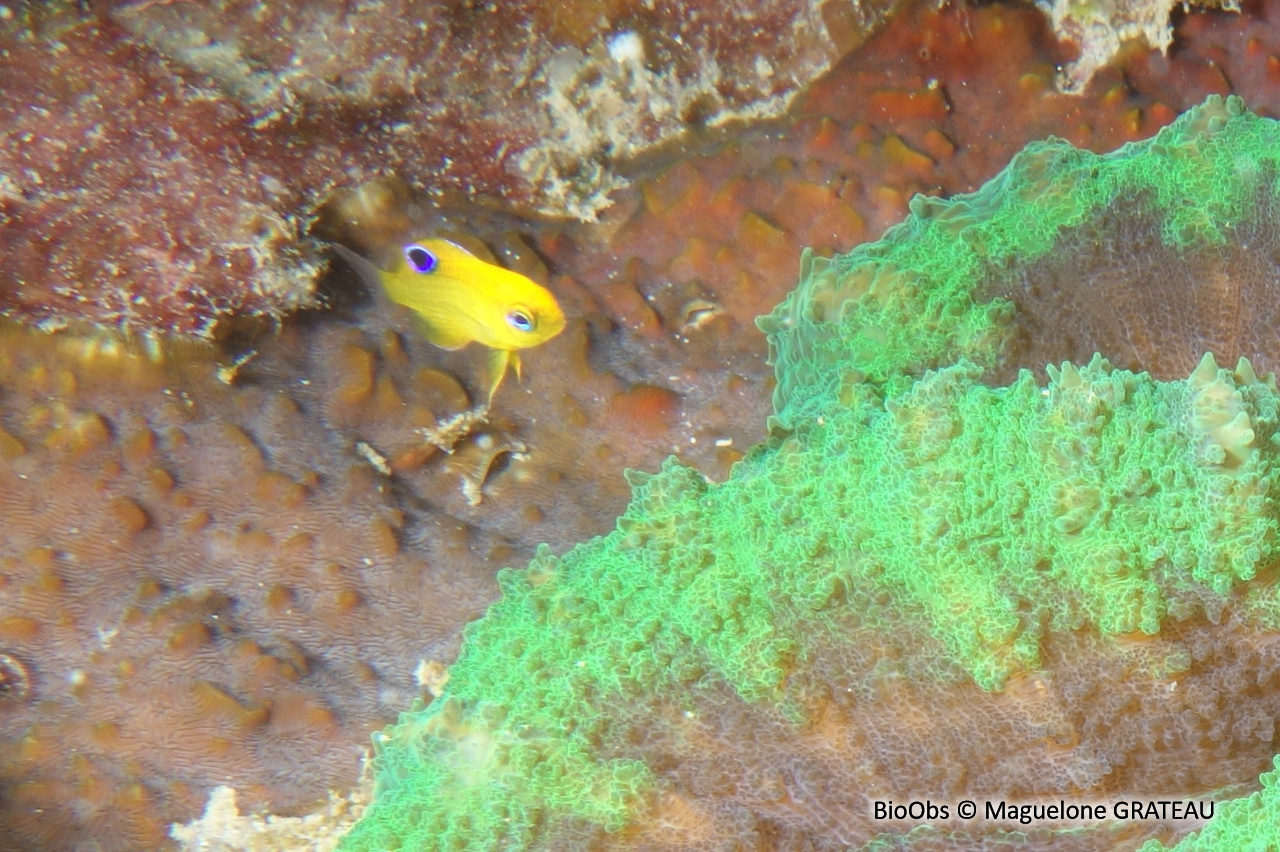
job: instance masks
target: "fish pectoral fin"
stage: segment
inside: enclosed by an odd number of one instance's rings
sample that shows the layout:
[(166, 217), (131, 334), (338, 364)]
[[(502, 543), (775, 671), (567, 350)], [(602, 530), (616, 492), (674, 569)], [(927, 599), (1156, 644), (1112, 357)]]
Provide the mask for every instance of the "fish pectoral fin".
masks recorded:
[(505, 377), (508, 368), (513, 362), (519, 375), (519, 358), (513, 351), (501, 349), (494, 349), (489, 352), (488, 366), (490, 381), (490, 388), (488, 397), (490, 404), (496, 392)]
[(456, 350), (462, 348), (472, 341), (473, 337), (464, 330), (455, 329), (446, 324), (430, 321), (424, 318), (419, 313), (417, 317), (417, 324), (424, 338), (430, 343), (440, 348), (448, 350)]

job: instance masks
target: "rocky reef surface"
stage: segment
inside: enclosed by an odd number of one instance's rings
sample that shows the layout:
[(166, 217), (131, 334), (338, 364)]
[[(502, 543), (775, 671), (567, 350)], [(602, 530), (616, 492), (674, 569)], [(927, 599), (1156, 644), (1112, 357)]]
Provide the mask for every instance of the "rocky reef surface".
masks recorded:
[[(1239, 15), (1192, 13), (1178, 23), (1176, 52), (1126, 52), (1079, 97), (1054, 92), (1055, 73), (1073, 54), (1028, 7), (909, 8), (803, 93), (784, 118), (730, 134), (693, 125), (679, 147), (618, 168), (631, 183), (591, 227), (539, 220), (528, 197), (484, 178), (495, 150), (477, 142), (418, 157), (380, 157), (390, 136), (357, 111), (331, 113), (331, 126), (260, 113), (203, 71), (151, 47), (153, 35), (70, 5), (4, 20), (7, 67), (0, 228), (7, 259), (0, 296), (10, 314), (52, 329), (69, 317), (197, 331), (269, 317), (313, 299), (319, 255), (299, 234), (326, 188), (408, 168), (447, 220), (556, 292), (572, 321), (566, 334), (528, 355), (525, 385), (506, 384), (486, 418), (449, 428), (482, 386), (476, 352), (441, 353), (337, 274), (320, 285), (326, 310), (302, 310), (274, 334), (217, 348), (6, 328), (0, 389), (5, 517), (0, 567), (0, 849), (155, 848), (167, 845), (168, 824), (198, 816), (215, 787), (230, 785), (243, 811), (303, 814), (354, 786), (368, 737), (418, 697), (430, 698), (463, 628), (497, 598), (496, 570), (528, 562), (540, 541), (558, 551), (608, 531), (629, 500), (623, 468), (653, 471), (672, 452), (717, 482), (764, 433), (771, 389), (764, 340), (752, 323), (792, 289), (803, 246), (844, 252), (902, 219), (915, 192), (947, 195), (975, 190), (1027, 142), (1053, 134), (1100, 152), (1149, 135), (1210, 93), (1241, 92), (1255, 110), (1272, 113), (1280, 63), (1276, 5), (1260, 4)], [(1061, 319), (1092, 302), (1057, 271), (1073, 301), (1022, 339), (1047, 348), (1017, 364), (1089, 357), (1053, 348), (1078, 330)], [(1117, 366), (1185, 380), (1199, 356), (1187, 345), (1114, 355)], [(1135, 317), (1164, 304), (1156, 291), (1112, 278), (1111, 317)], [(1243, 354), (1230, 311), (1201, 311), (1221, 320), (1203, 348)], [(116, 85), (141, 95), (116, 116), (93, 101)], [(308, 158), (326, 132), (343, 139), (345, 159)], [(1188, 291), (1189, 305), (1223, 306), (1236, 297), (1224, 289)], [(120, 5), (138, 21), (194, 3)], [(410, 169), (450, 157), (455, 178)], [(506, 197), (505, 211), (482, 202), (481, 195)], [(73, 163), (60, 177), (45, 164)]]
[(9, 9), (0, 26), (0, 211), (9, 284), (0, 295), (0, 311), (56, 325), (78, 319), (129, 329), (217, 335), (219, 323), (254, 315), (276, 318), (315, 301), (315, 281), (323, 265), (306, 231), (315, 208), (334, 187), (394, 174), (425, 192), (497, 199), (548, 212), (592, 218), (611, 203), (607, 193), (627, 183), (617, 165), (694, 127), (781, 114), (801, 88), (872, 31), (898, 2), (817, 5), (807, 0), (723, 3), (711, 8), (674, 0), (639, 5), (615, 2), (448, 4), (387, 0), (368, 2), (203, 3), (118, 0), (94, 5), (59, 3)]

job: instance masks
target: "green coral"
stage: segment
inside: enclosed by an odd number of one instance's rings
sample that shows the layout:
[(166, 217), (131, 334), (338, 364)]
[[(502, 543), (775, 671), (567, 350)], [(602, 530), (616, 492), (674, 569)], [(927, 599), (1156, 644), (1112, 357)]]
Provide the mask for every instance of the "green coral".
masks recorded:
[(778, 380), (774, 395), (777, 422), (785, 427), (820, 414), (850, 381), (881, 381), (969, 359), (986, 368), (998, 363), (1012, 325), (1013, 305), (1001, 298), (981, 303), (979, 290), (1053, 251), (1064, 231), (1081, 226), (1124, 198), (1146, 197), (1146, 207), (1163, 215), (1162, 233), (1165, 243), (1185, 250), (1224, 244), (1232, 227), (1254, 215), (1260, 185), (1279, 195), (1280, 155), (1274, 122), (1247, 112), (1239, 98), (1213, 96), (1149, 139), (1100, 156), (1056, 138), (1028, 145), (1006, 169), (974, 193), (943, 199), (915, 196), (909, 217), (876, 241), (829, 260), (805, 253), (800, 284), (772, 313), (757, 322), (768, 335)]
[(618, 757), (622, 734), (612, 715), (644, 696), (689, 690), (708, 676), (727, 682), (747, 701), (791, 702), (787, 675), (810, 655), (813, 642), (839, 641), (826, 627), (828, 614), (850, 604), (848, 590), (886, 597), (901, 624), (930, 635), (984, 688), (999, 688), (1009, 675), (1037, 667), (1043, 633), (1092, 626), (1104, 633), (1157, 632), (1168, 613), (1220, 608), (1227, 593), (1274, 550), (1276, 527), (1271, 491), (1278, 398), (1273, 385), (1259, 382), (1244, 363), (1234, 374), (1207, 361), (1187, 381), (1160, 383), (1095, 361), (1080, 369), (1065, 364), (1044, 389), (1027, 373), (1007, 389), (981, 386), (975, 366), (963, 363), (886, 390), (861, 384), (845, 407), (753, 451), (722, 485), (708, 485), (697, 472), (670, 460), (656, 476), (631, 474), (635, 497), (614, 531), (556, 558), (544, 549), (526, 572), (502, 572), (502, 600), (469, 629), (444, 700), (404, 716), (379, 744), (380, 789), (372, 812), (350, 837), (346, 848), (522, 848), (547, 819), (577, 818), (615, 830), (644, 812), (654, 775), (642, 762)]
[(799, 721), (807, 711), (794, 679), (822, 646), (848, 641), (839, 628), (851, 614), (885, 632), (922, 637), (916, 655), (934, 678), (969, 677), (988, 690), (1040, 665), (1040, 641), (1050, 632), (1091, 628), (1104, 634), (1157, 633), (1168, 619), (1218, 613), (1276, 548), (1275, 455), (1280, 394), (1245, 363), (1222, 370), (1208, 356), (1188, 379), (1169, 383), (1113, 368), (1100, 356), (1084, 367), (1061, 365), (1042, 388), (1027, 371), (1006, 389), (981, 385), (982, 369), (999, 358), (1010, 306), (975, 303), (970, 292), (982, 270), (1051, 250), (1056, 234), (1128, 192), (1145, 191), (1166, 208), (1167, 240), (1214, 243), (1251, 206), (1263, 166), (1258, 121), (1232, 100), (1213, 99), (1150, 142), (1103, 158), (1054, 142), (1032, 149), (984, 190), (949, 203), (915, 200), (912, 219), (877, 244), (829, 262), (808, 257), (804, 282), (766, 322), (779, 374), (779, 428), (717, 485), (672, 459), (655, 475), (630, 473), (634, 499), (614, 531), (555, 557), (544, 547), (527, 570), (500, 573), (502, 598), (469, 628), (443, 698), (407, 713), (376, 739), (378, 778), (375, 804), (343, 843), (342, 849), (527, 849), (559, 824), (615, 831), (647, 814), (658, 779), (629, 735), (636, 706), (726, 685), (747, 702), (773, 702)]
[[(1188, 836), (1172, 848), (1172, 852), (1275, 852), (1280, 849), (1280, 755), (1273, 760), (1274, 771), (1263, 773), (1260, 778), (1261, 790), (1250, 795), (1216, 804), (1214, 816), (1202, 830)], [(1140, 848), (1139, 852), (1165, 852), (1168, 848), (1156, 840), (1150, 840)]]

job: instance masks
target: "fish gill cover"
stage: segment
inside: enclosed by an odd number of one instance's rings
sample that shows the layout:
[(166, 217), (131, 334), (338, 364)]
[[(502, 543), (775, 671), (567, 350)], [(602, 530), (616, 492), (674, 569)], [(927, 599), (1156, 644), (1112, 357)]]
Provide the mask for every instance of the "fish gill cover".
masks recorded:
[[(342, 845), (343, 850), (662, 848), (854, 848), (892, 837), (913, 848), (976, 848), (1019, 827), (937, 821), (925, 832), (872, 820), (872, 799), (978, 796), (1016, 798), (1117, 793), (1202, 796), (1254, 779), (1269, 764), (1280, 701), (1280, 660), (1266, 635), (1280, 626), (1274, 481), (1280, 394), (1245, 361), (1228, 370), (1206, 355), (1186, 379), (1164, 381), (1114, 367), (1103, 357), (1049, 368), (1046, 386), (1025, 369), (1005, 388), (982, 383), (1017, 343), (1019, 273), (1119, 204), (1135, 200), (1158, 221), (1163, 249), (1192, 256), (1239, 239), (1238, 229), (1275, 209), (1280, 144), (1276, 123), (1247, 113), (1238, 99), (1212, 98), (1149, 141), (1101, 157), (1054, 140), (1031, 146), (981, 191), (949, 201), (916, 198), (912, 216), (880, 241), (831, 260), (806, 257), (800, 286), (762, 323), (779, 373), (773, 436), (752, 450), (720, 485), (671, 459), (658, 474), (628, 473), (634, 499), (613, 532), (556, 557), (545, 547), (526, 570), (501, 572), (502, 599), (470, 627), (443, 697), (407, 713), (376, 739), (376, 802)], [(1221, 808), (1237, 828), (1211, 823), (1196, 848), (1233, 848), (1274, 835), (1274, 780), (1264, 776), (1264, 792)], [(1093, 848), (1098, 826), (1040, 833), (1041, 846)]]

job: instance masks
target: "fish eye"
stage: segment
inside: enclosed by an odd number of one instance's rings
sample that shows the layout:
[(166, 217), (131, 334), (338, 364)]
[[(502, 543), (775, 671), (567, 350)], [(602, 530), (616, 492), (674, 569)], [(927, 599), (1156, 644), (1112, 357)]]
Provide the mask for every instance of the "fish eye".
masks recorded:
[(421, 245), (412, 244), (407, 246), (403, 250), (404, 256), (412, 269), (416, 272), (424, 274), (434, 271), (438, 264), (438, 259), (436, 255)]
[(533, 319), (529, 313), (523, 309), (518, 308), (511, 311), (507, 316), (507, 322), (515, 329), (522, 332), (527, 332), (532, 331), (534, 324)]

